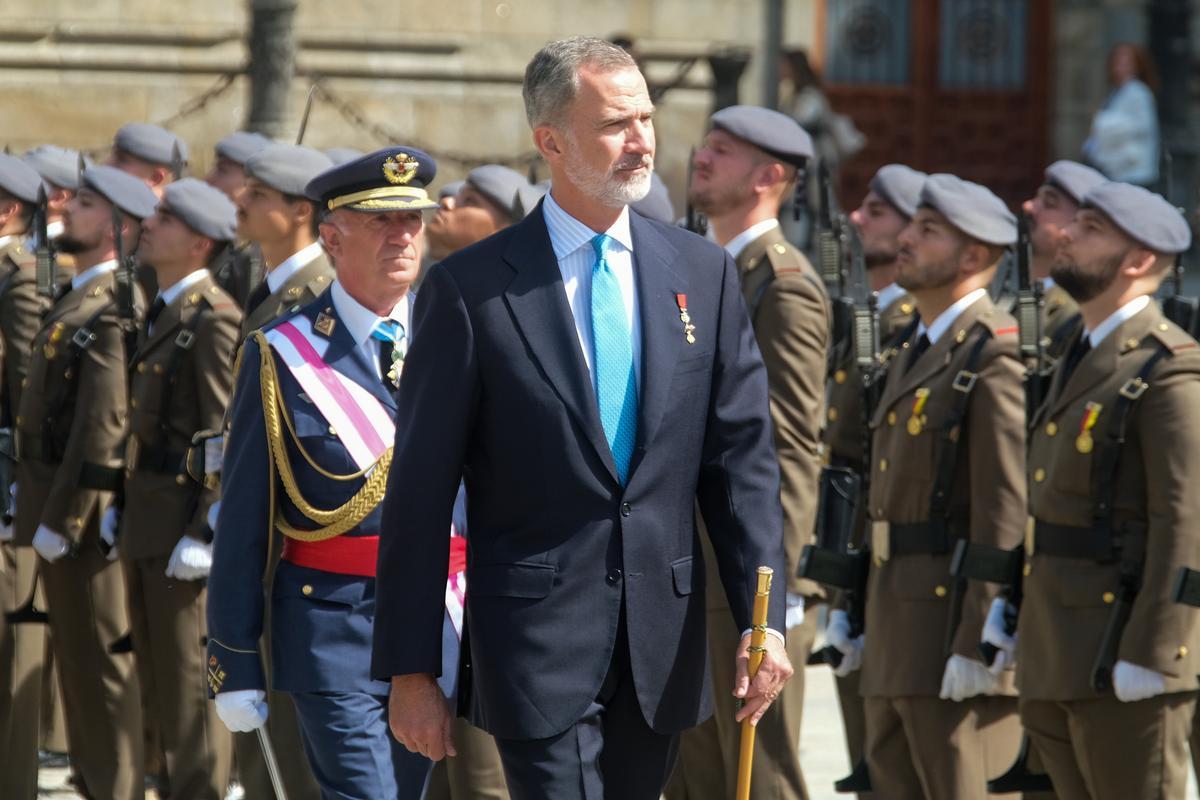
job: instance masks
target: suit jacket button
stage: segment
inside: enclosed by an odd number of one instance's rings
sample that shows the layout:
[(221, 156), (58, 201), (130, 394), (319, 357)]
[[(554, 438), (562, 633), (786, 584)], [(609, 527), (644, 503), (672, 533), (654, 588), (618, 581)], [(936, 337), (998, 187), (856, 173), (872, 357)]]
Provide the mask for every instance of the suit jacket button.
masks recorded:
[(312, 594), (313, 590), (312, 586), (307, 584), (302, 586), (301, 591), (303, 595), (308, 596)]
[(614, 568), (610, 570), (606, 576), (606, 582), (610, 585), (616, 585), (621, 580), (622, 572), (619, 568)]
[(621, 516), (625, 517), (629, 517), (631, 513), (631, 505), (627, 502), (623, 502), (620, 507), (620, 512)]
[(1107, 605), (1111, 605), (1115, 600), (1115, 594), (1112, 592), (1104, 592), (1102, 596), (1102, 601)]
[(947, 590), (945, 586), (939, 585), (935, 587), (934, 594), (939, 598), (945, 597), (947, 594)]

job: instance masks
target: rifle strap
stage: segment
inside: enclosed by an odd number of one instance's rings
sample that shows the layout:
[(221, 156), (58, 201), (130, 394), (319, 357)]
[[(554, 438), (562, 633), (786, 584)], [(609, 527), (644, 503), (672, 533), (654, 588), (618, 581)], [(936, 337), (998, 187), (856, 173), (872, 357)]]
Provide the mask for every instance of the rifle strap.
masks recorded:
[[(166, 447), (168, 442), (170, 409), (175, 387), (175, 378), (183, 362), (184, 357), (195, 345), (195, 333), (201, 322), (204, 311), (212, 308), (208, 298), (204, 295), (198, 303), (194, 313), (187, 323), (178, 333), (173, 343), (171, 352), (162, 373), (162, 394), (159, 409), (160, 427), (162, 446)], [(188, 440), (192, 435), (189, 431)]]
[(95, 329), (102, 316), (114, 307), (114, 303), (110, 301), (102, 306), (87, 319), (84, 324), (77, 329), (68, 344), (64, 356), (65, 365), (64, 378), (50, 402), (46, 416), (43, 422), (43, 432), (48, 451), (57, 458), (61, 455), (56, 452), (54, 432), (61, 421), (69, 398), (74, 395), (83, 356), (96, 340)]

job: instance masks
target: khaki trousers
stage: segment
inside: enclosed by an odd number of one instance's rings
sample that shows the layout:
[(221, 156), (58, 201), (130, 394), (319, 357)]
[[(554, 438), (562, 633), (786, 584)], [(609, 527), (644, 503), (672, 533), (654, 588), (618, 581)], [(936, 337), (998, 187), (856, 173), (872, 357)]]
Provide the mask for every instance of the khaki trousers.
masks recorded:
[(454, 720), (452, 735), (458, 755), (442, 760), (434, 765), (424, 800), (509, 800), (509, 795), (498, 750), (492, 736), (459, 717)]
[(207, 697), (204, 642), (206, 589), (203, 581), (180, 581), (166, 577), (167, 556), (125, 562), (135, 659), (140, 682), (154, 709), (158, 739), (173, 800), (222, 800), (228, 787), (232, 758), (232, 736), (217, 716), (215, 706)]
[(1020, 718), (1055, 785), (1056, 794), (1063, 800), (1169, 800), (1185, 797), (1189, 759), (1189, 742), (1197, 700), (1196, 691), (1165, 695), (1127, 704), (1112, 697), (1061, 702), (1021, 699)]
[[(0, 797), (22, 800), (33, 800), (37, 794), (38, 753), (41, 730), (43, 663), (47, 644), (46, 625), (38, 623), (11, 624), (1, 614), (21, 608), (29, 597), (36, 579), (38, 557), (32, 548), (2, 544), (0, 548)], [(46, 604), (39, 590), (36, 606), (44, 611)]]
[(867, 728), (866, 753), (873, 789), (872, 797), (878, 800), (988, 800), (1006, 795), (988, 795), (986, 783), (1010, 767), (1018, 752), (1021, 734), (1015, 699), (1010, 697), (976, 697), (959, 703), (932, 697), (865, 697), (864, 708)]

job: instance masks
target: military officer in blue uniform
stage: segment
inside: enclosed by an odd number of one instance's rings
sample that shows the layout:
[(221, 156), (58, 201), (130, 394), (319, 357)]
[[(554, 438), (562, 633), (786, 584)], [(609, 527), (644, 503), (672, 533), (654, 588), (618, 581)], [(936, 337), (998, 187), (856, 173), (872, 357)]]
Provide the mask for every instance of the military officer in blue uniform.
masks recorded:
[[(325, 797), (376, 799), (420, 797), (432, 762), (408, 751), (388, 734), (387, 683), (371, 679), (369, 671), (381, 502), (391, 459), (397, 386), (407, 346), (413, 282), (419, 272), (423, 211), (438, 208), (425, 192), (437, 169), (432, 157), (412, 148), (390, 147), (334, 167), (313, 178), (305, 192), (322, 210), (321, 241), (336, 265), (338, 279), (316, 301), (250, 335), (243, 349), (223, 462), (221, 507), (216, 526), (208, 608), (208, 679), (221, 719), (235, 732), (261, 727), (268, 716), (263, 694), (269, 685), (292, 696), (299, 717), (306, 754)], [(259, 591), (274, 537), (284, 536), (281, 560), (268, 593), (272, 607), (272, 671), (269, 682), (258, 653), (264, 597)], [(448, 691), (457, 665), (457, 636), (447, 623), (446, 687)]]

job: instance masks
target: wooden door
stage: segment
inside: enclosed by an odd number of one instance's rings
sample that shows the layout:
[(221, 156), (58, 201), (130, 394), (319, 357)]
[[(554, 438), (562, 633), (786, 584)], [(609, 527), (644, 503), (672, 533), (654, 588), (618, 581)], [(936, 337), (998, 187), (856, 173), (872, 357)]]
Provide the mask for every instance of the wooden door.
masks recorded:
[(881, 165), (898, 161), (929, 172), (950, 172), (988, 186), (1015, 208), (1036, 189), (1046, 165), (1050, 19), (1050, 3), (1043, 0), (824, 0), (819, 9), (819, 28), (823, 33), (817, 58), (823, 67), (825, 90), (835, 110), (850, 115), (867, 138), (866, 148), (843, 166), (840, 175), (842, 204), (852, 208), (864, 194), (870, 178)]

